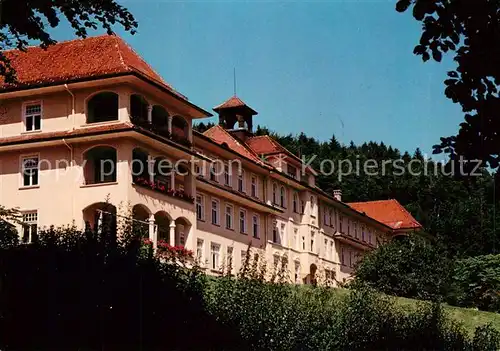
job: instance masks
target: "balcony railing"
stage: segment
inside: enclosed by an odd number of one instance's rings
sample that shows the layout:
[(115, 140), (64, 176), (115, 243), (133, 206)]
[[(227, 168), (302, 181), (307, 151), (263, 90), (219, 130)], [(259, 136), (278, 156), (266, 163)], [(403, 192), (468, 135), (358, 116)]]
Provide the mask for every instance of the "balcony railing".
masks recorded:
[(177, 198), (186, 201), (190, 203), (194, 203), (194, 197), (190, 195), (183, 190), (172, 189), (166, 186), (161, 182), (155, 181), (151, 181), (145, 178), (141, 177), (133, 177), (133, 183), (138, 186), (151, 190), (161, 193), (165, 195)]
[(131, 116), (131, 122), (135, 125), (142, 128), (152, 132), (158, 135), (171, 140), (179, 144), (189, 148), (193, 145), (188, 139), (182, 136), (176, 135), (175, 133), (171, 133), (163, 126), (158, 126), (142, 118)]

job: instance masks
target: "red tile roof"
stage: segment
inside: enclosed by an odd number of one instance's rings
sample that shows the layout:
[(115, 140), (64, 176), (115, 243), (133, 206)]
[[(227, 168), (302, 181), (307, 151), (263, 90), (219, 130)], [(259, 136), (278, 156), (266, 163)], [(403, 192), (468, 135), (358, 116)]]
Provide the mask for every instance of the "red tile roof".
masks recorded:
[(256, 115), (258, 113), (250, 107), (239, 98), (235, 95), (221, 104), (213, 108), (214, 111), (219, 111), (223, 109), (236, 108), (244, 108), (249, 110), (252, 114)]
[(263, 155), (282, 152), (287, 152), (287, 150), (276, 141), (271, 138), (271, 137), (267, 135), (257, 136), (249, 138), (246, 142), (251, 149), (257, 154), (265, 154)]
[(14, 84), (6, 84), (0, 78), (0, 89), (8, 89), (62, 83), (89, 78), (97, 78), (114, 74), (135, 73), (149, 80), (156, 82), (177, 95), (185, 99), (183, 95), (177, 92), (167, 83), (126, 43), (119, 36), (109, 35), (98, 36), (62, 42), (52, 45), (45, 49), (36, 46), (28, 47), (26, 52), (11, 50), (4, 52), (11, 61), (12, 66), (16, 71), (18, 81)]
[(422, 228), (421, 224), (415, 220), (413, 216), (395, 199), (388, 200), (384, 200), (350, 203), (346, 204), (359, 212), (363, 213), (376, 220), (387, 225), (395, 230), (402, 229), (418, 229)]
[(258, 156), (250, 150), (243, 144), (235, 138), (223, 128), (219, 125), (215, 125), (203, 133), (203, 135), (207, 136), (220, 145), (225, 144), (227, 145), (227, 147), (243, 156), (252, 160), (259, 163), (262, 163)]

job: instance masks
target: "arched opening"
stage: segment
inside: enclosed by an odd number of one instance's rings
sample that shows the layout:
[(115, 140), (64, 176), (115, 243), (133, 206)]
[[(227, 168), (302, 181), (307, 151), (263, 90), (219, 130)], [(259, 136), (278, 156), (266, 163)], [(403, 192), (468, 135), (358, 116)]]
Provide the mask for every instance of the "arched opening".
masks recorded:
[(169, 115), (165, 108), (159, 105), (155, 105), (152, 109), (152, 124), (156, 132), (161, 135), (167, 137), (169, 136), (168, 127), (168, 117)]
[(309, 284), (316, 286), (317, 282), (316, 277), (317, 267), (315, 264), (311, 264), (310, 267), (310, 271), (308, 277), (305, 279), (307, 279)]
[(94, 184), (112, 182), (116, 182), (117, 176), (117, 154), (115, 148), (107, 146), (97, 146), (85, 152), (84, 157), (85, 162), (84, 171), (85, 184)]
[(180, 217), (175, 220), (176, 227), (175, 228), (175, 245), (177, 246), (181, 246), (185, 247), (191, 228), (191, 224), (187, 219), (183, 217)]
[(103, 202), (99, 202), (88, 206), (83, 210), (83, 218), (85, 225), (86, 230), (93, 230), (101, 234), (101, 239), (105, 239), (116, 240), (116, 207), (112, 204)]
[(141, 178), (149, 181), (148, 154), (147, 152), (139, 148), (135, 148), (132, 152), (132, 176), (134, 181), (135, 181)]
[(139, 237), (146, 238), (150, 238), (149, 227), (149, 223), (150, 213), (149, 209), (145, 206), (140, 204), (136, 204), (132, 209), (132, 219), (133, 217), (132, 225), (133, 233)]
[(138, 94), (132, 94), (130, 97), (130, 117), (132, 122), (139, 125), (144, 125), (148, 123), (148, 107), (149, 105), (146, 99), (142, 96)]
[(91, 123), (104, 122), (109, 121), (118, 120), (118, 116), (119, 100), (118, 94), (111, 92), (103, 92), (95, 95), (90, 98), (87, 103), (87, 123)]
[(187, 140), (189, 131), (189, 126), (185, 119), (182, 117), (177, 115), (172, 118), (172, 137), (179, 141), (183, 140)]
[(170, 227), (171, 219), (169, 215), (164, 211), (159, 211), (154, 215), (155, 223), (157, 227), (157, 236), (158, 242), (162, 241), (166, 243), (170, 243)]
[(161, 185), (165, 187), (165, 189), (171, 189), (172, 187), (171, 181), (172, 173), (172, 163), (168, 159), (161, 157), (156, 157), (154, 165), (154, 178), (155, 184)]

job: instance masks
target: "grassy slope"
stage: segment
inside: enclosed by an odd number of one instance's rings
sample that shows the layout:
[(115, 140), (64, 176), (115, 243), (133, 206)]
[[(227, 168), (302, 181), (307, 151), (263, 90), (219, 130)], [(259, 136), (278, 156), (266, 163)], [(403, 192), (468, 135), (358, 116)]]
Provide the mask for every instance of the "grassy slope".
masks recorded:
[[(470, 333), (474, 332), (476, 327), (486, 324), (491, 323), (493, 327), (500, 331), (500, 314), (489, 312), (451, 306), (446, 304), (443, 305), (450, 317), (463, 325)], [(417, 300), (399, 297), (394, 297), (397, 304), (404, 308), (411, 308), (417, 304), (420, 300)], [(348, 290), (342, 289), (335, 289), (337, 294), (341, 296), (346, 294)]]
[[(491, 323), (493, 327), (500, 331), (500, 314), (490, 312), (474, 310), (475, 309), (462, 308), (451, 306), (444, 304), (445, 310), (449, 313), (450, 317), (461, 323), (469, 332), (473, 333), (476, 327), (486, 324)], [(417, 302), (417, 300), (397, 297), (397, 303), (402, 306), (406, 306), (415, 305)]]

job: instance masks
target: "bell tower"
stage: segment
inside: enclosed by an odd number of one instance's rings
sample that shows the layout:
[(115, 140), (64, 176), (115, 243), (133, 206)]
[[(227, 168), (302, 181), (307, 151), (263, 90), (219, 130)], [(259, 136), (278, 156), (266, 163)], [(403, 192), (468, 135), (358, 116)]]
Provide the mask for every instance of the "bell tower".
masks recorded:
[(213, 108), (213, 109), (219, 116), (219, 125), (221, 126), (234, 136), (244, 141), (249, 137), (253, 135), (253, 116), (259, 114), (235, 95), (223, 103)]

